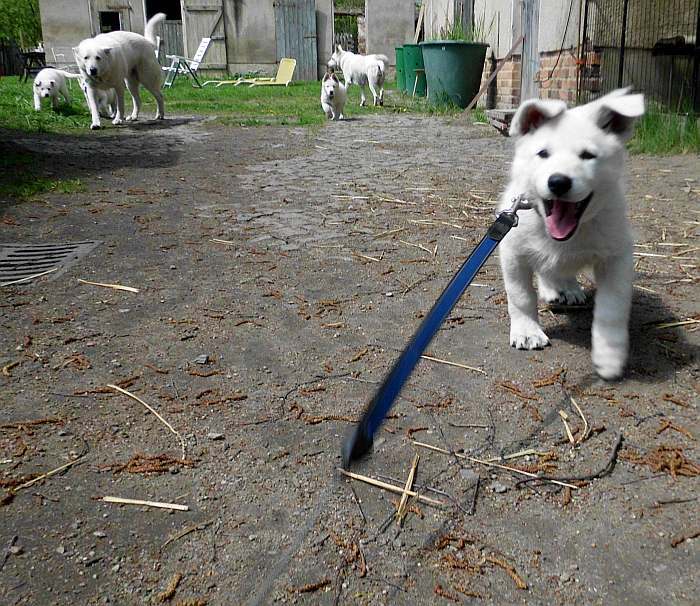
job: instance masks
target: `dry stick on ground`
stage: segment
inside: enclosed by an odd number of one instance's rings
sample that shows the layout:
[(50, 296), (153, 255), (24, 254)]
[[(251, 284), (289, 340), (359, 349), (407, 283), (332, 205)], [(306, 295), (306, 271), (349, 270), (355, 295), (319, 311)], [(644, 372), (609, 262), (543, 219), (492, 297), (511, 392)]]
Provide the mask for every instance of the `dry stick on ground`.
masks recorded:
[(61, 466), (50, 471), (40, 475), (33, 479), (12, 489), (12, 492), (17, 492), (17, 491), (31, 486), (40, 481), (44, 479), (52, 476), (84, 460), (87, 455), (84, 455)]
[(414, 491), (404, 489), (404, 488), (383, 482), (367, 476), (347, 471), (341, 468), (337, 468), (339, 472), (347, 477), (358, 480), (377, 487), (399, 494), (405, 493), (426, 504), (442, 507), (446, 505), (445, 503), (422, 495)]
[(96, 282), (79, 279), (78, 278), (78, 282), (91, 285), (99, 286), (112, 289), (119, 290), (136, 293), (140, 293), (140, 290), (136, 288), (117, 284), (105, 283)]
[(485, 560), (498, 566), (505, 570), (515, 583), (518, 589), (525, 590), (529, 587), (516, 571), (515, 568), (503, 559), (494, 555), (485, 556)]
[(182, 454), (182, 461), (186, 461), (186, 447), (185, 442), (180, 433), (171, 426), (157, 411), (144, 401), (137, 396), (126, 390), (113, 384), (107, 384), (108, 387), (124, 394), (140, 403), (153, 413), (178, 439), (180, 442)]
[(55, 267), (48, 270), (28, 276), (27, 277), (11, 281), (0, 284), (0, 287), (3, 287), (28, 281), (56, 271), (60, 268)]
[(412, 443), (420, 447), (435, 451), (443, 454), (450, 455), (483, 465), (503, 469), (510, 472), (528, 476), (533, 480), (540, 480), (549, 482), (574, 489), (579, 489), (575, 485), (554, 479), (538, 476), (538, 475), (508, 466), (490, 462), (440, 448), (433, 445), (412, 440)]
[(158, 593), (156, 597), (158, 602), (163, 603), (171, 599), (175, 594), (177, 587), (179, 583), (182, 578), (182, 574), (177, 571), (170, 579), (166, 587), (162, 592)]
[(170, 537), (161, 545), (160, 550), (161, 551), (170, 544), (191, 533), (192, 532), (205, 529), (215, 521), (213, 519), (208, 521), (192, 525), (185, 528), (174, 535)]
[(476, 372), (486, 375), (488, 374), (485, 371), (481, 369), (450, 361), (442, 359), (427, 355), (422, 355), (421, 358), (435, 362), (452, 366)]
[(611, 455), (603, 466), (597, 471), (592, 473), (579, 476), (562, 476), (556, 477), (536, 476), (531, 479), (520, 480), (517, 484), (526, 483), (532, 481), (548, 481), (557, 483), (568, 482), (584, 482), (603, 477), (611, 473), (615, 466), (618, 453), (623, 441), (623, 434), (619, 432), (612, 449)]
[(415, 475), (420, 456), (417, 453), (414, 457), (404, 488), (396, 513), (396, 519), (399, 526), (402, 526), (404, 520), (407, 512), (406, 508), (409, 496), (408, 491), (412, 489)]
[(582, 411), (573, 397), (569, 396), (570, 401), (574, 405), (584, 424), (584, 428), (581, 434), (581, 437), (576, 440), (577, 443), (581, 443), (586, 440), (589, 434), (590, 430), (588, 423)]
[(158, 508), (179, 510), (180, 511), (189, 511), (189, 507), (181, 504), (160, 502), (126, 498), (109, 496), (105, 496), (100, 499), (104, 502), (120, 504), (124, 504), (139, 505)]

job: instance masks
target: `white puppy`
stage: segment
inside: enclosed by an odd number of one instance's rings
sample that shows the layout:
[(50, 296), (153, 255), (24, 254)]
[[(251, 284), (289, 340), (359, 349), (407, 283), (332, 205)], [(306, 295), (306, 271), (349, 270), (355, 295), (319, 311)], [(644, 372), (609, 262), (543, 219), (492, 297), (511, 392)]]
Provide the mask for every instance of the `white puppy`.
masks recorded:
[[(116, 99), (116, 94), (114, 88), (106, 90), (96, 88), (94, 91), (96, 101), (99, 115), (103, 117), (112, 119), (115, 116), (117, 104)], [(81, 77), (80, 84), (82, 90), (89, 107), (88, 86), (87, 81)]]
[(67, 79), (73, 79), (81, 77), (77, 74), (72, 74), (62, 70), (51, 68), (43, 68), (37, 75), (34, 81), (33, 87), (34, 107), (35, 111), (41, 111), (41, 98), (50, 98), (53, 109), (57, 108), (59, 104), (59, 95), (62, 96), (66, 103), (70, 103), (70, 97), (67, 84)]
[(510, 182), (499, 207), (506, 208), (513, 197), (522, 194), (533, 204), (533, 210), (520, 212), (518, 225), (500, 244), (500, 257), (511, 323), (510, 344), (519, 349), (539, 349), (549, 344), (549, 340), (538, 324), (537, 294), (533, 285), (533, 274), (537, 276), (539, 294), (545, 302), (582, 303), (584, 294), (576, 279), (577, 273), (586, 266), (592, 266), (597, 287), (592, 330), (592, 359), (595, 370), (603, 379), (612, 380), (622, 375), (628, 356), (628, 330), (633, 278), (633, 240), (626, 213), (623, 184), (625, 144), (632, 134), (634, 121), (644, 113), (643, 95), (618, 90), (590, 103), (567, 111), (564, 101), (528, 100), (522, 104), (513, 119), (509, 133), (517, 138)]
[(155, 98), (157, 103), (156, 119), (164, 119), (164, 107), (163, 96), (160, 90), (162, 71), (155, 57), (155, 26), (166, 18), (163, 13), (158, 13), (147, 22), (144, 36), (132, 32), (118, 31), (98, 35), (94, 38), (83, 40), (78, 47), (73, 49), (79, 69), (87, 84), (87, 97), (92, 119), (91, 129), (100, 128), (100, 117), (95, 91), (114, 89), (116, 97), (116, 113), (112, 124), (122, 124), (124, 120), (124, 86), (128, 88), (133, 100), (133, 110), (127, 120), (137, 120), (140, 110), (139, 84), (143, 85)]
[(340, 69), (343, 73), (346, 86), (349, 87), (352, 83), (361, 86), (361, 106), (366, 105), (365, 88), (368, 84), (373, 96), (374, 105), (383, 105), (383, 90), (386, 68), (389, 59), (383, 54), (361, 55), (343, 50), (342, 45), (336, 45), (336, 49), (328, 62), (328, 67), (332, 69)]
[(347, 90), (345, 85), (341, 83), (335, 73), (331, 72), (327, 72), (322, 79), (321, 96), (321, 105), (323, 110), (327, 117), (333, 120), (343, 120), (343, 111), (347, 98)]

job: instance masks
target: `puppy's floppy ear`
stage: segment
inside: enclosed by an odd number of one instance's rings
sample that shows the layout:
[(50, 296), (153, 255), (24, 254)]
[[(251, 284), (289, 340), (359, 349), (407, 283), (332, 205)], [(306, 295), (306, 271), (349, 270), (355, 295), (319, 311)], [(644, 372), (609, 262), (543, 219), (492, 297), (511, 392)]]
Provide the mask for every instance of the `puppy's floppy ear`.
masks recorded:
[(328, 80), (330, 76), (330, 73), (328, 72), (326, 72), (323, 77), (322, 80), (322, 82), (324, 82)]
[(592, 104), (595, 112), (595, 119), (598, 126), (604, 131), (614, 134), (624, 141), (631, 137), (635, 120), (643, 115), (645, 109), (644, 104), (644, 98), (642, 94), (629, 94), (630, 88), (617, 90), (599, 99)]
[(50, 80), (50, 85), (53, 86), (57, 83), (56, 82), (55, 80)]
[(521, 136), (535, 130), (548, 121), (560, 115), (567, 109), (564, 101), (531, 99), (522, 103), (512, 120), (509, 132), (510, 136)]
[(336, 51), (338, 52), (342, 52), (343, 50), (342, 46), (339, 44), (337, 44), (336, 47)]
[(330, 78), (336, 82), (339, 83), (339, 81), (337, 76), (334, 72), (330, 74)]

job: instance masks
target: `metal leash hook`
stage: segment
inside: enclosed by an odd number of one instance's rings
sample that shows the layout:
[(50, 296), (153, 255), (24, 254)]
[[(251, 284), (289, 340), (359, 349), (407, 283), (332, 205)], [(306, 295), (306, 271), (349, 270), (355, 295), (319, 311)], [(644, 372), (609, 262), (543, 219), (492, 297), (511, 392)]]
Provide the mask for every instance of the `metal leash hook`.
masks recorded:
[(369, 451), (373, 443), (373, 438), (430, 342), (459, 299), (480, 269), (503, 238), (518, 222), (517, 211), (533, 208), (531, 204), (523, 194), (513, 197), (511, 207), (498, 213), (496, 219), (480, 242), (463, 264), (443, 291), (401, 354), (366, 408), (361, 419), (346, 439), (342, 447), (343, 466), (347, 468), (354, 461), (360, 458)]

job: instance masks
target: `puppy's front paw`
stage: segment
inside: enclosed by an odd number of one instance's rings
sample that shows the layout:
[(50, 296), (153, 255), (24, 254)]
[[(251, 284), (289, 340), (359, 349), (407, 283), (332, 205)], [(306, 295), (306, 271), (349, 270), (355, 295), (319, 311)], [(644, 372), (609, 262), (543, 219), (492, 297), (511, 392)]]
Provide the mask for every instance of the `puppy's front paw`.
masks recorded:
[(626, 355), (610, 351), (602, 352), (594, 350), (592, 354), (592, 359), (595, 371), (601, 378), (607, 381), (612, 381), (619, 380), (622, 376), (624, 371), (626, 360)]
[(93, 130), (99, 130), (101, 127), (100, 123), (93, 123), (90, 125), (90, 129)]
[(137, 121), (138, 119), (138, 117), (133, 116), (129, 115), (131, 116), (127, 116), (126, 121), (128, 122)]
[(583, 305), (586, 301), (586, 296), (580, 285), (552, 287), (544, 284), (539, 284), (539, 293), (542, 300), (548, 304), (569, 305)]
[(115, 117), (113, 121), (112, 119), (112, 124), (115, 125), (120, 125), (124, 123), (124, 120), (121, 118), (117, 118)]
[(514, 323), (511, 325), (510, 338), (510, 343), (512, 347), (523, 350), (542, 349), (550, 344), (548, 337), (537, 325), (527, 326), (521, 326)]

